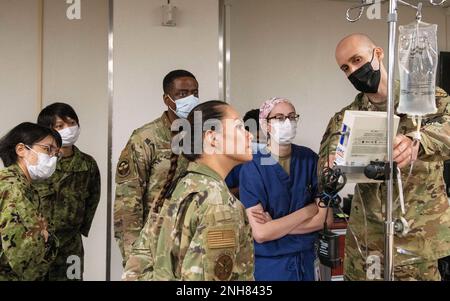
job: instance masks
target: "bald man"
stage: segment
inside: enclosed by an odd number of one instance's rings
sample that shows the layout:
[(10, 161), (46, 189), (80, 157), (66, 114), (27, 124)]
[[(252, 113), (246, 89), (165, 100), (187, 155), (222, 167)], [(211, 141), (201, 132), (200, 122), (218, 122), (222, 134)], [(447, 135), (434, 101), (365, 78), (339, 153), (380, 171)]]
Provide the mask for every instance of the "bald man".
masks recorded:
[[(394, 144), (394, 158), (401, 170), (406, 211), (405, 218), (411, 229), (404, 237), (394, 236), (394, 279), (399, 280), (440, 280), (437, 259), (450, 255), (450, 211), (443, 176), (443, 161), (450, 159), (450, 98), (446, 92), (438, 88), (436, 92), (436, 102), (438, 110), (436, 114), (426, 116), (422, 123), (421, 131), (422, 137), (420, 143), (413, 144), (413, 140), (415, 128), (410, 118), (405, 115), (398, 115), (400, 119), (399, 129)], [(384, 52), (382, 48), (377, 46), (370, 38), (362, 34), (353, 34), (340, 41), (336, 49), (336, 60), (340, 68), (359, 93), (353, 102), (332, 117), (322, 140), (320, 150), (319, 174), (328, 161), (332, 164), (339, 136), (331, 135), (341, 130), (344, 114), (347, 110), (370, 111), (387, 111), (387, 73), (383, 64)], [(387, 186), (383, 183), (375, 184), (357, 184), (354, 194), (349, 225), (346, 238), (344, 268), (344, 276), (346, 280), (372, 280), (383, 279), (384, 271), (384, 217)], [(394, 219), (401, 217), (398, 198), (397, 186), (394, 186)], [(395, 82), (395, 107), (398, 108), (400, 84)], [(407, 180), (412, 158), (416, 158), (411, 177)], [(328, 148), (331, 155), (327, 158)]]

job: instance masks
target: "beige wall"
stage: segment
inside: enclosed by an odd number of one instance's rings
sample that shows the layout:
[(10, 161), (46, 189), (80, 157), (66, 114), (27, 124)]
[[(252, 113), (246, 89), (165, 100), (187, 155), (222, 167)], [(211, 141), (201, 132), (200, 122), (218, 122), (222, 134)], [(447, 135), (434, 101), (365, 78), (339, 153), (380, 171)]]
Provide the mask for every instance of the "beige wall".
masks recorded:
[(106, 280), (106, 266), (107, 180), (108, 98), (107, 82), (108, 26), (108, 0), (81, 0), (81, 20), (68, 20), (66, 16), (66, 10), (68, 6), (65, 1), (55, 0), (44, 0), (44, 37), (43, 94), (44, 106), (57, 101), (65, 102), (73, 106), (79, 116), (82, 131), (77, 146), (82, 150), (95, 158), (100, 168), (102, 181), (102, 196), (92, 226), (89, 238), (84, 239), (85, 259), (85, 271), (84, 276), (86, 280)]
[[(387, 5), (382, 6), (382, 20), (369, 20), (363, 17), (358, 23), (348, 23), (345, 18), (346, 9), (355, 3), (347, 1), (308, 0), (226, 0), (231, 6), (231, 39), (230, 43), (231, 53), (231, 102), (243, 114), (250, 109), (258, 108), (264, 100), (274, 96), (283, 96), (291, 99), (301, 115), (301, 119), (296, 143), (307, 146), (317, 152), (319, 148), (322, 136), (330, 119), (334, 114), (353, 100), (356, 93), (353, 87), (338, 68), (334, 58), (334, 52), (337, 42), (346, 35), (355, 32), (362, 32), (368, 34), (387, 51), (388, 29), (386, 21)], [(449, 17), (444, 9), (425, 7), (423, 13), (423, 20), (430, 23), (435, 23), (439, 25), (438, 37), (440, 50), (450, 50), (450, 36)], [(415, 12), (407, 7), (399, 7), (399, 24), (406, 24), (414, 20)], [(341, 194), (353, 193), (353, 185), (347, 185)], [(387, 66), (387, 55), (383, 61)]]
[(40, 88), (40, 55), (38, 50), (40, 45), (39, 24), (39, 1), (33, 0), (0, 0), (0, 136), (2, 136), (13, 127), (24, 121), (34, 121), (36, 114), (39, 110)]
[(446, 16), (446, 22), (447, 26), (446, 32), (447, 30), (446, 43), (446, 50), (449, 51), (450, 51), (450, 7), (445, 10)]
[[(334, 52), (337, 42), (346, 35), (353, 32), (362, 32), (368, 34), (387, 51), (388, 31), (385, 17), (386, 5), (382, 6), (383, 20), (370, 21), (365, 18), (356, 23), (350, 23), (345, 20), (345, 11), (353, 3), (321, 0), (229, 0), (231, 7), (231, 95), (232, 103), (243, 113), (250, 109), (259, 107), (262, 101), (273, 96), (284, 96), (290, 98), (295, 104), (301, 115), (300, 133), (296, 141), (317, 151), (324, 131), (331, 116), (354, 99), (355, 90), (336, 65), (334, 57)], [(439, 46), (441, 50), (447, 49), (448, 39), (445, 10), (438, 8), (424, 8), (423, 20), (430, 23), (437, 23), (439, 27)], [(412, 22), (416, 13), (412, 10), (401, 6), (399, 24)], [(387, 65), (387, 56), (384, 61)]]
[[(44, 0), (44, 17), (43, 40), (41, 40), (40, 29), (41, 9), (37, 0), (0, 0), (0, 99), (1, 103), (0, 118), (0, 136), (22, 121), (36, 122), (37, 115), (40, 110), (41, 94), (41, 71), (43, 76), (42, 87), (42, 101), (44, 106), (56, 101), (63, 101), (72, 105), (78, 113), (82, 127), (82, 134), (77, 145), (96, 159), (102, 174), (102, 198), (95, 217), (89, 239), (85, 239), (85, 280), (106, 280), (106, 198), (108, 113), (107, 84), (107, 46), (108, 12), (107, 0), (81, 1), (82, 20), (69, 21), (66, 17), (66, 10), (68, 6), (65, 1), (55, 0)], [(43, 42), (43, 57), (41, 62), (41, 41)]]
[[(113, 166), (115, 167), (121, 151), (134, 129), (159, 117), (165, 109), (162, 98), (162, 80), (167, 73), (174, 69), (185, 69), (194, 73), (199, 81), (201, 100), (217, 99), (218, 95), (218, 0), (186, 0), (172, 1), (178, 8), (178, 13), (177, 27), (161, 27), (161, 6), (165, 1), (153, 0), (116, 0), (114, 12), (114, 37), (115, 41), (114, 66), (114, 107), (113, 130)], [(119, 280), (122, 272), (120, 253), (114, 240), (113, 242), (112, 265), (112, 280)]]

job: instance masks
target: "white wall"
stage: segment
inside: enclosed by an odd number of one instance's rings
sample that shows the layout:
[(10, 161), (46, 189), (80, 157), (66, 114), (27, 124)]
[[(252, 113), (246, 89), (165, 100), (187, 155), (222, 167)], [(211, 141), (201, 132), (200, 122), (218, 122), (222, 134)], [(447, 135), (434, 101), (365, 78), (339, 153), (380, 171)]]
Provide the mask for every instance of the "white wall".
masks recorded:
[(0, 0), (0, 137), (18, 124), (24, 121), (34, 121), (37, 113), (39, 111), (40, 87), (39, 75), (40, 71), (40, 56), (38, 50), (40, 41), (39, 36), (39, 20), (38, 1), (32, 0)]
[(77, 147), (94, 157), (98, 163), (101, 174), (102, 183), (101, 200), (96, 213), (89, 236), (84, 242), (85, 254), (85, 267), (84, 280), (106, 280), (106, 264), (107, 178), (108, 101), (107, 78), (107, 64), (108, 0), (81, 0), (81, 20), (68, 20), (66, 16), (66, 10), (68, 6), (65, 1), (55, 0), (44, 0), (44, 35), (43, 94), (44, 106), (57, 101), (66, 102), (73, 106), (79, 117), (82, 131)]
[[(115, 167), (121, 152), (133, 130), (159, 117), (165, 109), (162, 98), (162, 80), (167, 73), (175, 69), (185, 69), (194, 73), (200, 83), (200, 97), (202, 101), (218, 98), (218, 80), (219, 76), (218, 63), (218, 0), (175, 0), (171, 2), (178, 7), (178, 14), (177, 27), (161, 27), (161, 5), (165, 2), (158, 0), (115, 0), (114, 5), (114, 37), (115, 41), (114, 66), (113, 168)], [(122, 272), (120, 253), (113, 238), (112, 269), (112, 280), (119, 280)]]

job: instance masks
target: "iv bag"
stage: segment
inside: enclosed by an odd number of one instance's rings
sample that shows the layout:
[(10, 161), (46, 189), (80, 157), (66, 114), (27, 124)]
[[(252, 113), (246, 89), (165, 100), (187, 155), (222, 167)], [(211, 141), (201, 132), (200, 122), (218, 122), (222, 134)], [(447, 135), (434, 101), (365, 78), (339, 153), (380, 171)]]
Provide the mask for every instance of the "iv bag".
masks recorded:
[(438, 58), (437, 33), (437, 25), (420, 22), (415, 22), (408, 25), (399, 27), (400, 35), (399, 50), (400, 88), (400, 103), (397, 112), (401, 114), (407, 114), (411, 116), (421, 116), (436, 113), (437, 111), (435, 99), (436, 77)]

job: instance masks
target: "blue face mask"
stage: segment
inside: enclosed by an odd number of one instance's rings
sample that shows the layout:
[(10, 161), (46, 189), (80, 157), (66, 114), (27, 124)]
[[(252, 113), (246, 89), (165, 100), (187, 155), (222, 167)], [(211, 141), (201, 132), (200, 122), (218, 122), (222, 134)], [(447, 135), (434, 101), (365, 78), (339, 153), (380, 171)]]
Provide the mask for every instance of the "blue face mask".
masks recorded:
[(186, 119), (189, 114), (192, 110), (195, 107), (200, 103), (199, 99), (193, 95), (188, 96), (184, 98), (179, 99), (176, 101), (173, 100), (170, 95), (167, 94), (171, 101), (175, 103), (176, 105), (176, 111), (169, 107), (169, 109), (173, 111), (179, 118), (183, 118)]
[(263, 143), (252, 142), (252, 152), (253, 154), (257, 154), (258, 152), (263, 153), (264, 153), (265, 149), (266, 149), (267, 145)]

